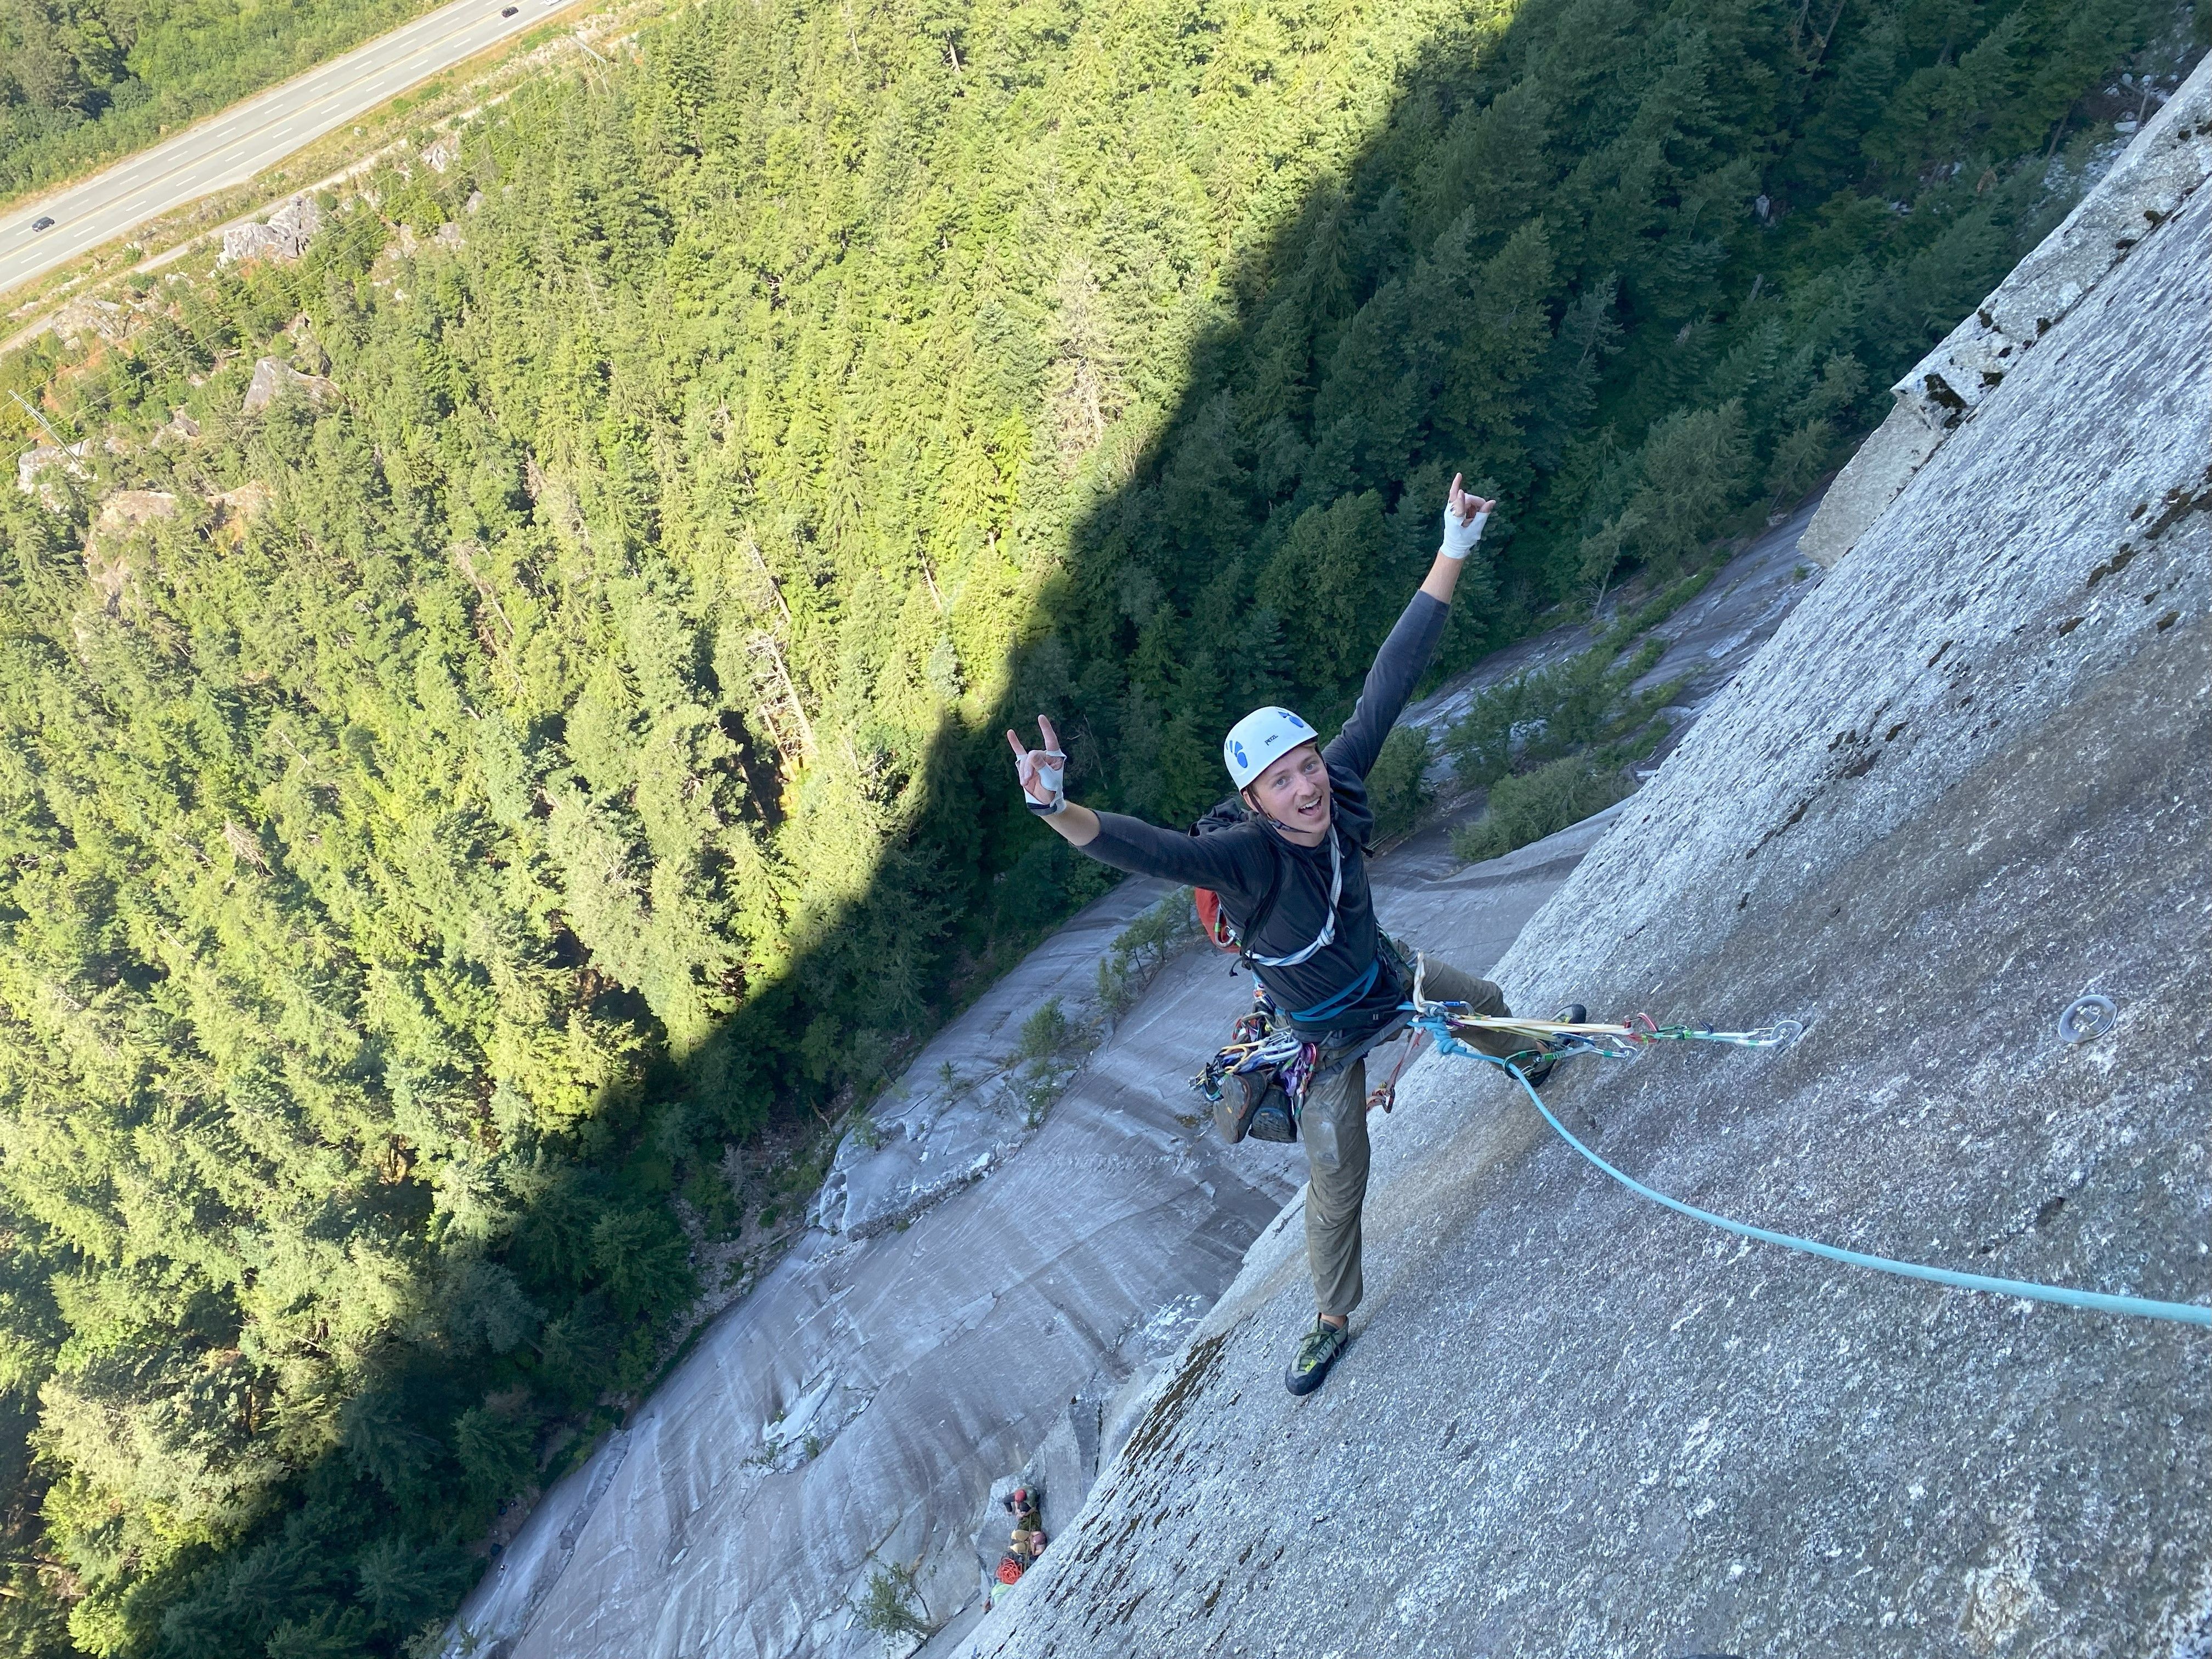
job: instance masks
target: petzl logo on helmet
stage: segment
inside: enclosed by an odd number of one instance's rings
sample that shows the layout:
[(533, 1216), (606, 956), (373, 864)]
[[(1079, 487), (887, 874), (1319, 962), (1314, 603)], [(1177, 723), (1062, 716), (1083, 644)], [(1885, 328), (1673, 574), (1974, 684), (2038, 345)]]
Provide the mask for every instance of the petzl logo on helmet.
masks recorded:
[(1274, 705), (1255, 710), (1237, 723), (1224, 740), (1224, 762), (1237, 787), (1246, 787), (1289, 750), (1313, 739), (1314, 729), (1294, 712)]

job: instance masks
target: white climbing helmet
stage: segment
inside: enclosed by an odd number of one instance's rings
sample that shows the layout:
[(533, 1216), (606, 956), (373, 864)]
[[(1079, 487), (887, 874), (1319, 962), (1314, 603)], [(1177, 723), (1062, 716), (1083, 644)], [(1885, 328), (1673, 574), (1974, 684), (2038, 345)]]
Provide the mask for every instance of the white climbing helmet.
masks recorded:
[(1224, 763), (1239, 790), (1249, 786), (1284, 754), (1303, 744), (1315, 741), (1319, 734), (1295, 712), (1277, 705), (1258, 708), (1237, 722), (1224, 742)]

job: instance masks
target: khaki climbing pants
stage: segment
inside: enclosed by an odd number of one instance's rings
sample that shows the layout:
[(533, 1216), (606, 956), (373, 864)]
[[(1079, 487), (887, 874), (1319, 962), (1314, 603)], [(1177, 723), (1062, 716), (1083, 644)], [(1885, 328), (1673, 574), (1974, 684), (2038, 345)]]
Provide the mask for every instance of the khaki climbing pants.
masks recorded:
[[(1310, 1269), (1321, 1315), (1348, 1316), (1364, 1297), (1361, 1215), (1370, 1170), (1365, 1057), (1313, 1083), (1300, 1116), (1300, 1137), (1306, 1149), (1310, 1175), (1305, 1214), (1305, 1231)], [(1430, 1000), (1467, 1003), (1473, 1014), (1510, 1018), (1510, 1011), (1498, 986), (1431, 958), (1426, 959), (1424, 994)], [(1472, 1034), (1471, 1043), (1503, 1058), (1526, 1046), (1525, 1040), (1502, 1034)]]

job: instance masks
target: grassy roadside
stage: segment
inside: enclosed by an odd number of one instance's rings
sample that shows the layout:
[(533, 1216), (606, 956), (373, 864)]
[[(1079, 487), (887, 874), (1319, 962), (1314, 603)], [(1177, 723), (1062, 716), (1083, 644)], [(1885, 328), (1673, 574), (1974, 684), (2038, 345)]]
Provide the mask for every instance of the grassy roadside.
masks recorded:
[(543, 22), (426, 80), (350, 125), (325, 135), (238, 186), (189, 202), (0, 296), (0, 350), (11, 349), (38, 328), (52, 309), (137, 271), (160, 268), (229, 226), (253, 217), (288, 196), (335, 182), (397, 149), (422, 146), (470, 113), (508, 94), (522, 82), (579, 58), (585, 45), (604, 55), (626, 40), (643, 21), (665, 8), (663, 0), (641, 0), (601, 7), (577, 0)]
[(0, 57), (19, 52), (21, 67), (0, 106), (0, 210), (64, 188), (116, 161), (420, 18), (444, 0), (295, 0), (290, 5), (208, 8), (163, 0), (83, 0), (58, 19), (46, 8), (16, 8), (12, 18), (0, 17)]

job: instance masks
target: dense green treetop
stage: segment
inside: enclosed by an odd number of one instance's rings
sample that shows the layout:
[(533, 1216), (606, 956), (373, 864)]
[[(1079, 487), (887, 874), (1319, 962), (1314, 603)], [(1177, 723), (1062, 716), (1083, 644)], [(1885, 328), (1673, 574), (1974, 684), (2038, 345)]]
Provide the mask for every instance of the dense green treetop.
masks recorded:
[[(728, 1224), (724, 1147), (872, 1088), (909, 1043), (1101, 878), (1019, 810), (998, 730), (1042, 708), (1061, 720), (1079, 799), (1186, 819), (1220, 793), (1219, 732), (1262, 700), (1334, 720), (1428, 557), (1451, 472), (1505, 500), (1443, 647), (1449, 668), (1632, 574), (1663, 577), (1817, 481), (1887, 405), (1886, 388), (2065, 209), (2098, 135), (2078, 105), (2169, 18), (2136, 0), (1668, 0), (1316, 5), (1308, 0), (899, 0), (871, 9), (714, 0), (647, 33), (640, 61), (531, 87), (472, 122), (450, 167), (384, 168), (342, 204), (303, 260), (155, 283), (127, 342), (35, 347), (0, 368), (66, 437), (114, 438), (0, 504), (0, 1383), (15, 1547), (0, 1626), (21, 1647), (148, 1656), (391, 1654), (452, 1607), (495, 1507), (652, 1376), (699, 1231)], [(257, 358), (295, 372), (269, 409), (240, 412)]]

